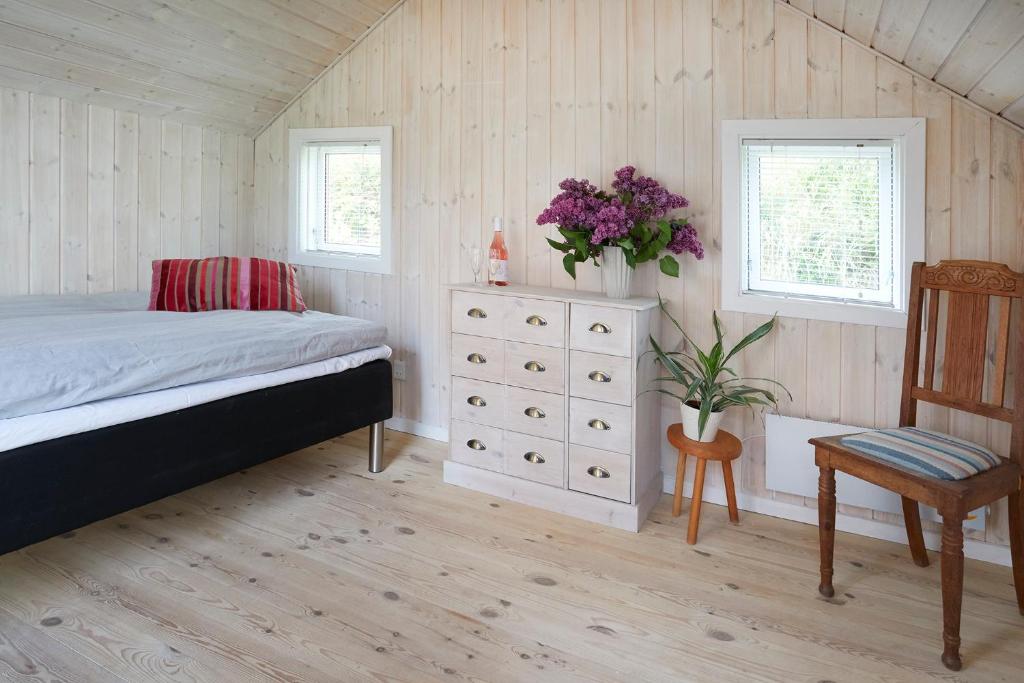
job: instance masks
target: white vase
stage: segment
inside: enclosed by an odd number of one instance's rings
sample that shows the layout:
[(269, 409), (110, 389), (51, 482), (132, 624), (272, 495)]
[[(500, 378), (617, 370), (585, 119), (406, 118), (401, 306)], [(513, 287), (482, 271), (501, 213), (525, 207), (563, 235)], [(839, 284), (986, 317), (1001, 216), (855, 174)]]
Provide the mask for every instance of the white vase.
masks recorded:
[(631, 284), (634, 269), (628, 266), (622, 247), (607, 246), (602, 248), (601, 263), (601, 273), (604, 292), (608, 298), (625, 299), (631, 297)]
[(721, 421), (724, 415), (724, 411), (710, 413), (705, 424), (703, 435), (699, 435), (699, 419), (700, 409), (680, 402), (683, 431), (684, 435), (691, 440), (705, 443), (714, 441), (717, 435)]

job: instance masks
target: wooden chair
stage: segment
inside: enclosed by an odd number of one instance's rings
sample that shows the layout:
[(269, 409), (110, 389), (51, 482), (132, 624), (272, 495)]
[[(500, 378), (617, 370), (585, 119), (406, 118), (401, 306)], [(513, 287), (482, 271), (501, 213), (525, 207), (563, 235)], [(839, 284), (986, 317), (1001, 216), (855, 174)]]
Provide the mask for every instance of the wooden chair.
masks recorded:
[[(967, 478), (949, 480), (913, 471), (850, 446), (857, 440), (842, 436), (812, 439), (819, 476), (820, 594), (833, 597), (833, 558), (836, 506), (835, 474), (838, 470), (901, 494), (911, 554), (916, 565), (928, 566), (919, 513), (918, 501), (934, 507), (942, 515), (941, 563), (944, 649), (941, 661), (954, 672), (962, 667), (959, 651), (964, 559), (962, 526), (968, 512), (1008, 496), (1010, 547), (1018, 607), (1024, 615), (1024, 522), (1022, 518), (1022, 454), (1024, 450), (1024, 320), (1023, 314), (1015, 322), (1013, 406), (1007, 408), (1004, 399), (1009, 350), (1012, 302), (1024, 297), (1024, 276), (1001, 264), (976, 261), (943, 261), (934, 266), (913, 264), (899, 427), (916, 427), (917, 402), (922, 401), (1011, 423), (1010, 459), (994, 458), (995, 466)], [(940, 305), (945, 300), (944, 366), (941, 370), (941, 386), (936, 386), (936, 358)], [(998, 312), (993, 331), (994, 367), (986, 383), (986, 350), (988, 346), (990, 308), (993, 304)], [(921, 366), (923, 313), (927, 297), (927, 310), (923, 373)], [(982, 395), (985, 387), (989, 388), (987, 401)]]

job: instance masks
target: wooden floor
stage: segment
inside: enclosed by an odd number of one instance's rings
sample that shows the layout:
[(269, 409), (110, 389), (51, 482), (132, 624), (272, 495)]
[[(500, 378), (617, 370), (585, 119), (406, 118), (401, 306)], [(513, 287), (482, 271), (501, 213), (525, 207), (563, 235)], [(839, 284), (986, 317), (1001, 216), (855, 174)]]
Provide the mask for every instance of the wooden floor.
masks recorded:
[(815, 527), (743, 513), (739, 527), (728, 526), (724, 508), (705, 506), (699, 546), (684, 545), (686, 516), (674, 519), (665, 495), (640, 534), (630, 534), (517, 505), (441, 483), (442, 444), (388, 432), (386, 472), (367, 475), (363, 432), (323, 444), (0, 558), (0, 680), (330, 681), (886, 681), (926, 679), (1020, 681), (1024, 664), (1024, 623), (1013, 602), (1010, 569), (968, 560), (964, 609), (964, 671), (955, 676), (941, 667), (938, 568), (918, 569), (900, 545), (840, 534), (837, 545), (836, 599), (817, 598), (817, 548)]

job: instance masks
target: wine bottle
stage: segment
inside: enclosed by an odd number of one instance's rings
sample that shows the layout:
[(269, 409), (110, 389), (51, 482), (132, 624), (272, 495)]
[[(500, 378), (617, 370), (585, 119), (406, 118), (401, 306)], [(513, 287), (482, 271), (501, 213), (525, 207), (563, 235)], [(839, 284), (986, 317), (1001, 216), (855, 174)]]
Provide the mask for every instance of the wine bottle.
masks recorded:
[(503, 237), (502, 218), (495, 215), (493, 219), (493, 236), (489, 250), (489, 285), (508, 286), (508, 251)]

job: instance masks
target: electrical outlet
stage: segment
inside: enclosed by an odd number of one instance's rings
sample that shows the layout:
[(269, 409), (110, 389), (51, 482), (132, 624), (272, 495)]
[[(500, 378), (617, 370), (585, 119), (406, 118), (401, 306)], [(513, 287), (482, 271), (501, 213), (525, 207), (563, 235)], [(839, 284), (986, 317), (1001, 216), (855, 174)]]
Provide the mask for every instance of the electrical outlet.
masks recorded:
[(396, 380), (403, 381), (406, 379), (406, 368), (405, 361), (401, 360), (396, 360), (392, 362), (393, 368), (393, 375)]

